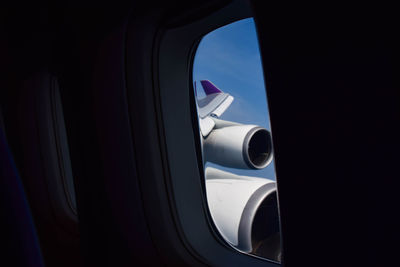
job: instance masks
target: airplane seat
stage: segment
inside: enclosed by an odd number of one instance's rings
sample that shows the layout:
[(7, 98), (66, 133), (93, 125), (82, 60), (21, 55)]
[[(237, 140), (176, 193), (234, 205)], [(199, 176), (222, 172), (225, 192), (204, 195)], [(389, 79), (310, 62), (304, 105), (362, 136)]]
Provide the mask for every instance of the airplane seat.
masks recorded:
[(61, 103), (56, 77), (47, 70), (42, 70), (34, 73), (14, 84), (14, 88), (8, 98), (3, 113), (5, 127), (9, 141), (10, 147), (15, 157), (15, 161), (21, 176), (21, 180), (26, 192), (28, 201), (32, 211), (32, 215), (36, 226), (44, 261), (47, 266), (82, 266), (80, 251), (80, 241), (73, 180)]
[(3, 128), (2, 118), (0, 112), (0, 209), (2, 213), (2, 221), (1, 234), (3, 246), (1, 261), (0, 265), (15, 266), (44, 266), (37, 235), (30, 210), (22, 184), (7, 142)]

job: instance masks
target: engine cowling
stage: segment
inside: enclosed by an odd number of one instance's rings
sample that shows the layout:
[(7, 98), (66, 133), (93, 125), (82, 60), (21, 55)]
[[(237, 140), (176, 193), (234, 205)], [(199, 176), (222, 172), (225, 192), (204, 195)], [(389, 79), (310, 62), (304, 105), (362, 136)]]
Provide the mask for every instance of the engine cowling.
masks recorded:
[(255, 125), (244, 125), (221, 120), (216, 120), (215, 128), (203, 141), (203, 150), (205, 162), (206, 161), (212, 162), (227, 167), (249, 169), (261, 169), (266, 167), (272, 160), (272, 145), (270, 132), (266, 129)]
[(226, 241), (241, 251), (280, 261), (280, 239), (279, 220), (276, 189), (276, 183), (269, 179), (245, 176), (241, 176), (213, 168), (209, 167), (205, 171), (206, 179), (206, 188), (208, 204), (212, 218), (217, 228)]

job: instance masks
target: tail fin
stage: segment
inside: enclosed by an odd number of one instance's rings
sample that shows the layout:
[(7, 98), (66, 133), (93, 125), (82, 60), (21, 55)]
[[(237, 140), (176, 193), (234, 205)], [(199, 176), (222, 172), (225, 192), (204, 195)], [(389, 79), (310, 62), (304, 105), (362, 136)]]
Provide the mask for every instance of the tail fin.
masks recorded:
[(201, 80), (200, 82), (207, 96), (208, 95), (217, 93), (221, 93), (223, 92), (219, 89), (212, 83), (208, 80)]

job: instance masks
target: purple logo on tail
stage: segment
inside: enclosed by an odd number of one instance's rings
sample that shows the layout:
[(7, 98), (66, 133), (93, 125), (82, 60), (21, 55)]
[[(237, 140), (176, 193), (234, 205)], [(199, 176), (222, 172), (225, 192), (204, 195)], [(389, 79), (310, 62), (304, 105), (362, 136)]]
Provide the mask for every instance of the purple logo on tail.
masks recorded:
[(201, 80), (200, 82), (207, 96), (208, 95), (218, 93), (222, 93), (222, 91), (220, 90), (213, 84), (209, 81), (207, 80)]

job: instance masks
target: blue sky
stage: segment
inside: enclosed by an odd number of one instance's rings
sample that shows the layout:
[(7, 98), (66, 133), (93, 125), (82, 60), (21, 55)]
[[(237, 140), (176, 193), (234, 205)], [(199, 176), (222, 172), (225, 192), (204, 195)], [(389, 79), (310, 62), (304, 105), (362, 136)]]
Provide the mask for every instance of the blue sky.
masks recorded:
[[(205, 80), (209, 80), (215, 84), (221, 90), (232, 95), (235, 99), (231, 105), (220, 118), (222, 119), (247, 124), (255, 124), (270, 129), (268, 109), (266, 99), (264, 79), (256, 31), (253, 18), (249, 18), (232, 23), (220, 28), (206, 35), (200, 43), (195, 56), (193, 68), (193, 81)], [(237, 174), (269, 178), (275, 180), (274, 161), (269, 166), (262, 170), (243, 170), (227, 168), (218, 166), (221, 169), (230, 171)], [(198, 98), (204, 97), (204, 92), (198, 88)], [(218, 165), (207, 163), (211, 166), (215, 167)]]

